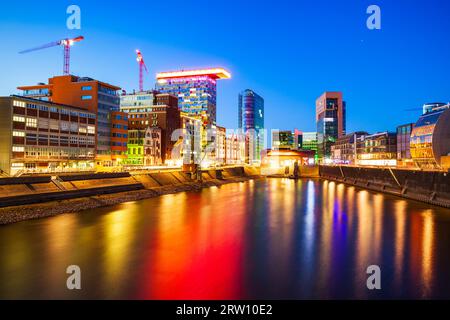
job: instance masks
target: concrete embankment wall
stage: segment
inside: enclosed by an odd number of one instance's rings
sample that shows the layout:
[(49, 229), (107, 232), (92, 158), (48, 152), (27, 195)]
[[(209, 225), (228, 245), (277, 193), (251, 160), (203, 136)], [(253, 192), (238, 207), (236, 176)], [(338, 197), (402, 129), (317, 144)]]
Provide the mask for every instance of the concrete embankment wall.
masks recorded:
[(367, 189), (374, 191), (383, 192), (409, 199), (425, 202), (431, 204), (450, 208), (450, 173), (438, 172), (419, 171), (396, 169), (372, 168), (365, 168), (341, 166), (320, 166), (320, 175), (322, 178), (332, 180)]
[[(156, 189), (164, 187), (176, 186), (194, 183), (191, 179), (191, 175), (180, 171), (175, 171), (171, 172), (147, 173), (132, 174), (128, 173), (107, 173), (91, 174), (63, 175), (55, 177), (47, 176), (31, 177), (9, 178), (4, 178), (0, 179), (0, 207), (18, 206), (58, 200), (62, 200), (116, 193), (147, 189)], [(218, 170), (212, 170), (203, 172), (203, 180), (206, 182), (244, 177), (257, 176), (259, 172), (253, 168), (229, 168)]]

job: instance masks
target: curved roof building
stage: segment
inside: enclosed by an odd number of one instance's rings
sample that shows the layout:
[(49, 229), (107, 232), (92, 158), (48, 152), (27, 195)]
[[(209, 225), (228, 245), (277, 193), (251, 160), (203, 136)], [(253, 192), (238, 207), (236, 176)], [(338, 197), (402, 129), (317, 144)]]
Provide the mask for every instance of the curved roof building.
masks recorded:
[(450, 155), (450, 105), (438, 108), (433, 111), (421, 116), (412, 132), (410, 145), (412, 158), (419, 167), (426, 169), (442, 169), (442, 158)]

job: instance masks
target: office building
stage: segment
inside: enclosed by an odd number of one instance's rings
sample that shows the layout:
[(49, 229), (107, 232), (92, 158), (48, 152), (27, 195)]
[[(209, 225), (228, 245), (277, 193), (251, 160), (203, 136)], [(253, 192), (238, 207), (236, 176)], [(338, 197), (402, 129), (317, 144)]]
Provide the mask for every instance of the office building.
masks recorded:
[(272, 150), (291, 150), (295, 149), (294, 142), (294, 134), (290, 131), (285, 131), (273, 130), (272, 133)]
[(230, 79), (232, 74), (221, 68), (212, 68), (208, 69), (168, 72), (164, 72), (157, 74), (157, 79), (156, 90), (162, 93), (170, 94), (179, 98), (178, 105), (181, 111), (190, 115), (201, 117), (206, 126), (216, 125), (217, 89), (217, 81), (223, 79)]
[(261, 162), (261, 153), (265, 147), (264, 124), (265, 107), (263, 98), (252, 90), (248, 89), (239, 94), (238, 109), (238, 128), (241, 129), (244, 134), (248, 136), (246, 148), (247, 149), (246, 153), (247, 163), (252, 164)]
[(112, 112), (120, 112), (120, 102), (118, 93), (120, 87), (86, 77), (79, 77), (71, 75), (52, 77), (48, 80), (48, 84), (41, 83), (33, 86), (22, 86), (17, 88), (22, 91), (23, 96), (51, 102), (73, 106), (95, 113), (97, 117), (96, 156), (97, 165), (106, 167), (116, 165), (115, 160), (119, 153), (123, 155), (127, 151), (127, 146), (122, 144), (123, 139), (120, 137), (112, 137), (113, 121)]
[(412, 166), (413, 162), (411, 157), (410, 146), (411, 134), (413, 129), (415, 125), (414, 123), (408, 123), (410, 124), (405, 124), (397, 127), (397, 158), (399, 166)]
[(23, 173), (41, 173), (64, 172), (87, 170), (94, 170), (95, 158), (96, 114), (81, 108), (18, 96), (0, 97), (0, 109), (2, 113), (0, 120), (0, 170), (8, 175), (14, 176)]
[(316, 120), (317, 128), (318, 150), (318, 157), (321, 162), (326, 162), (331, 160), (331, 146), (335, 143), (338, 138), (343, 137), (346, 133), (346, 104), (343, 100), (343, 96), (341, 92), (326, 92), (316, 100)]

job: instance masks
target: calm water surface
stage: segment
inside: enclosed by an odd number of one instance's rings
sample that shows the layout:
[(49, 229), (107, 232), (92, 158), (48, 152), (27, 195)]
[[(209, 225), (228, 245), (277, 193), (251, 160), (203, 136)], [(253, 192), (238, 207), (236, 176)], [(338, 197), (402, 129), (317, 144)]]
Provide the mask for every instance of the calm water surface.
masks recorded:
[[(254, 299), (403, 298), (450, 298), (450, 210), (443, 209), (325, 181), (313, 180), (298, 181), (271, 179), (206, 189), (197, 193), (183, 193), (74, 214), (0, 227), (0, 299), (24, 298), (105, 299)], [(376, 264), (382, 269), (382, 291), (370, 293), (366, 287), (366, 267)], [(82, 290), (74, 293), (66, 289), (66, 267), (77, 264), (82, 270)]]

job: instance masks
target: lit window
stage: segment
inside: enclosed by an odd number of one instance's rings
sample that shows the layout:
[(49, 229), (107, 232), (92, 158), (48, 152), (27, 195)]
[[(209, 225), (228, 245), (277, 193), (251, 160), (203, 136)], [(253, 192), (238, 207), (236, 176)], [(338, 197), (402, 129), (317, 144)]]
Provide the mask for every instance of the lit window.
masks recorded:
[(14, 100), (13, 102), (13, 106), (17, 107), (21, 107), (25, 108), (26, 105), (25, 102), (21, 102), (21, 101)]
[(84, 96), (82, 96), (82, 100), (92, 100), (92, 96), (88, 95)]
[(32, 128), (36, 128), (37, 126), (37, 119), (33, 118), (27, 118), (26, 121), (26, 126)]
[(12, 150), (13, 152), (17, 152), (21, 153), (19, 152), (24, 152), (24, 147), (14, 146), (13, 146)]
[(82, 91), (88, 91), (92, 90), (92, 86), (83, 86), (82, 89)]
[(14, 122), (25, 122), (25, 118), (24, 117), (14, 116), (13, 119)]
[(13, 137), (25, 137), (25, 132), (15, 131), (13, 133)]

